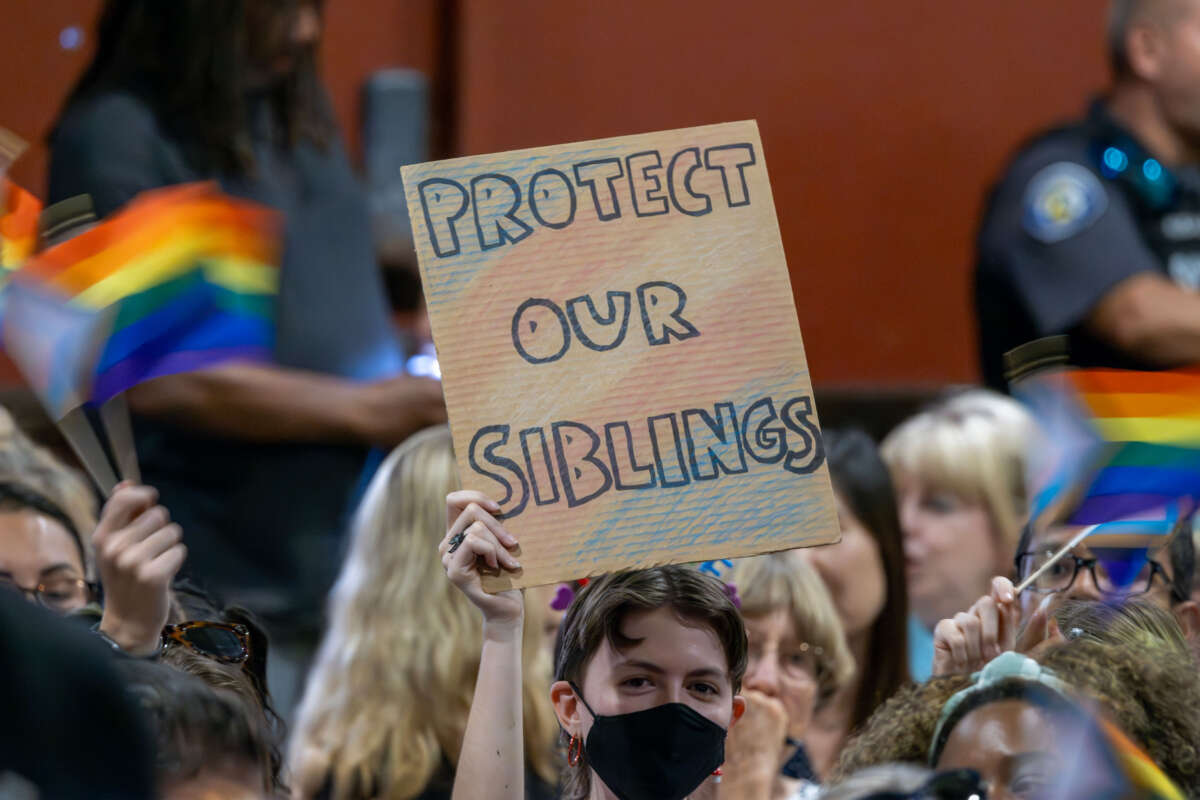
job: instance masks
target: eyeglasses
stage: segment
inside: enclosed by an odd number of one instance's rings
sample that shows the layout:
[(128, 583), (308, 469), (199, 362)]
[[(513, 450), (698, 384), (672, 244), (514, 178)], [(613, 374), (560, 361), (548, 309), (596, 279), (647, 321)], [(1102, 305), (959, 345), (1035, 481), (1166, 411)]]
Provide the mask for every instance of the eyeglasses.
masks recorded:
[(82, 578), (64, 577), (51, 579), (32, 587), (21, 586), (8, 577), (0, 577), (0, 590), (12, 592), (33, 600), (44, 607), (57, 612), (71, 611), (87, 604), (92, 596), (92, 585)]
[(167, 626), (163, 629), (162, 638), (165, 647), (183, 646), (193, 651), (225, 663), (243, 664), (250, 658), (250, 632), (244, 625), (205, 621), (190, 621)]
[[(1152, 589), (1155, 576), (1160, 576), (1165, 584), (1169, 586), (1170, 581), (1162, 565), (1153, 559), (1148, 559), (1133, 573), (1134, 563), (1119, 559), (1110, 562), (1095, 558), (1083, 558), (1070, 553), (1046, 570), (1029, 588), (1033, 591), (1045, 594), (1065, 591), (1072, 586), (1080, 570), (1084, 568), (1089, 569), (1094, 585), (1102, 592), (1109, 595), (1134, 596), (1145, 594)], [(1032, 574), (1053, 557), (1055, 552), (1049, 550), (1040, 552), (1024, 552), (1017, 556), (1017, 569), (1020, 576)], [(1113, 569), (1118, 564), (1126, 566), (1125, 570)]]
[(796, 678), (802, 676), (810, 677), (818, 671), (820, 660), (824, 655), (823, 647), (804, 642), (787, 647), (765, 647), (751, 640), (748, 650), (748, 671), (753, 673), (764, 658), (775, 658), (781, 672), (787, 677)]
[(970, 769), (957, 769), (937, 773), (932, 776), (920, 787), (912, 792), (879, 792), (867, 796), (863, 800), (988, 800), (987, 786), (978, 772)]

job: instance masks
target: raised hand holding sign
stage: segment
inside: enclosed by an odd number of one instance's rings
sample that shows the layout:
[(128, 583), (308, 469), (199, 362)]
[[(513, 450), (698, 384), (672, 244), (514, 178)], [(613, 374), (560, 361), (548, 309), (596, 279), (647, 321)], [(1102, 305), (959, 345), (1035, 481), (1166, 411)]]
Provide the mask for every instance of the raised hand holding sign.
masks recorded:
[(499, 503), (499, 516), (521, 543), (522, 573), (484, 578), (489, 591), (583, 577), (621, 568), (739, 556), (836, 541), (836, 519), (804, 353), (757, 128), (751, 121), (410, 166), (403, 170), (416, 242), (464, 489), (481, 491)]

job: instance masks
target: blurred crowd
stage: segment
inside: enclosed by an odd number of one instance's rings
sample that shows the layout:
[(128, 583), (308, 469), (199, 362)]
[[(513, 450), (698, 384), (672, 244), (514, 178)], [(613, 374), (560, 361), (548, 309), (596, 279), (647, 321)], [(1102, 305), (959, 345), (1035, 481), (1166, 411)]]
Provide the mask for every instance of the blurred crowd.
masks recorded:
[[(975, 294), (986, 385), (949, 392), (875, 441), (859, 428), (825, 429), (822, 438), (842, 535), (839, 543), (739, 560), (718, 578), (692, 564), (622, 572), (562, 585), (486, 594), (480, 573), (519, 569), (519, 546), (492, 497), (460, 487), (439, 381), (404, 368), (430, 342), (416, 275), (402, 248), (381, 250), (316, 69), (321, 4), (300, 0), (106, 0), (98, 23), (95, 56), (67, 98), (52, 133), (48, 205), (86, 194), (102, 219), (150, 189), (202, 180), (279, 211), (285, 223), (272, 364), (230, 363), (144, 382), (128, 392), (141, 475), (101, 497), (64, 458), (31, 439), (0, 408), (0, 590), (0, 798), (420, 798), (684, 800), (1200, 798), (1200, 576), (1196, 575), (1191, 486), (1169, 499), (1178, 512), (1153, 541), (1088, 543), (1066, 499), (1048, 510), (1031, 487), (1039, 452), (1061, 450), (1029, 407), (1004, 392), (1027, 370), (1047, 363), (1186, 376), (1200, 353), (1200, 0), (1113, 0), (1108, 23), (1113, 82), (1078, 121), (1038, 134), (1019, 148), (989, 197), (979, 236)], [(385, 281), (379, 259), (398, 262)]]

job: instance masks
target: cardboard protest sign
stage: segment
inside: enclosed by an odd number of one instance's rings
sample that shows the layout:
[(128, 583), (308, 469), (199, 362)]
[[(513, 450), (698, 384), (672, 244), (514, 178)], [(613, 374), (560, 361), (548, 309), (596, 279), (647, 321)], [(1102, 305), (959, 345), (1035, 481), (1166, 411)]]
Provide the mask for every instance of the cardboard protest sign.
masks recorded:
[(521, 541), (522, 575), (485, 580), (488, 590), (537, 585), (622, 569), (747, 555), (837, 541), (838, 528), (804, 353), (757, 125), (741, 122), (428, 163), (402, 169), (462, 482), (500, 502), (506, 525)]

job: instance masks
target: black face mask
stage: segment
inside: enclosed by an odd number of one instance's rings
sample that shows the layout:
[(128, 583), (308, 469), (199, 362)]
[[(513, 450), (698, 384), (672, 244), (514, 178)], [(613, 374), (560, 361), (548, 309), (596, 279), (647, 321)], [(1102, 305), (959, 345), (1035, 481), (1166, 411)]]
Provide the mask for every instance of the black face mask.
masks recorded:
[(641, 711), (611, 716), (596, 715), (577, 687), (571, 686), (593, 717), (593, 724), (583, 745), (588, 764), (611, 791), (621, 800), (681, 800), (694, 790), (724, 762), (726, 730), (683, 703), (668, 703)]

